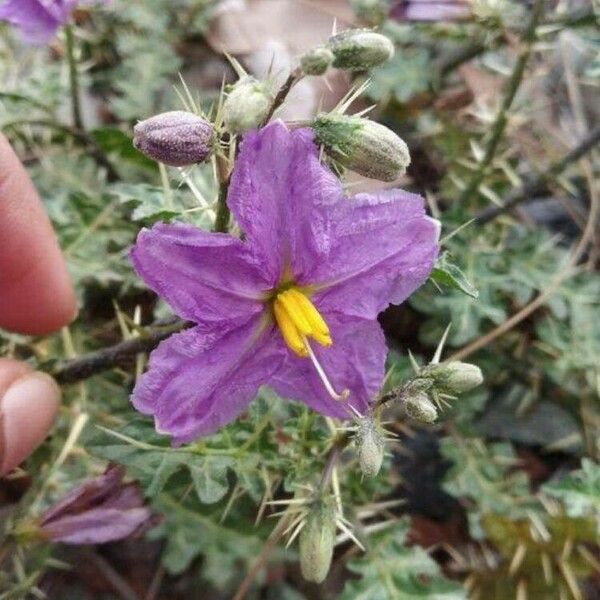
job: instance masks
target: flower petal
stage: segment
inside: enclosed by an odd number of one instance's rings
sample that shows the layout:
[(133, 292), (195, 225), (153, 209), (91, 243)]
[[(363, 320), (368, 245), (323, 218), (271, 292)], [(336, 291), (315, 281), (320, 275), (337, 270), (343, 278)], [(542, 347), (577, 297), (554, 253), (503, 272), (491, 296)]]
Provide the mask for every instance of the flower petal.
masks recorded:
[(166, 300), (181, 317), (202, 323), (241, 324), (262, 310), (261, 296), (270, 288), (261, 273), (261, 266), (250, 252), (247, 245), (232, 236), (206, 232), (190, 225), (160, 223), (149, 229), (142, 230), (130, 255), (137, 272), (151, 288)]
[(246, 135), (233, 173), (228, 196), (228, 205), (246, 235), (249, 244), (262, 255), (265, 265), (274, 284), (278, 283), (286, 268), (290, 268), (297, 278), (302, 278), (329, 250), (331, 242), (326, 207), (344, 199), (340, 183), (332, 173), (320, 163), (312, 132), (306, 128), (290, 132), (281, 121), (276, 121), (266, 127)]
[[(120, 495), (122, 481), (125, 475), (125, 468), (120, 466), (110, 465), (103, 474), (85, 481), (73, 489), (61, 500), (45, 512), (42, 516), (42, 523), (47, 523), (64, 515), (76, 513), (94, 506), (97, 506), (116, 496)], [(141, 496), (137, 505), (141, 505), (142, 501)]]
[(347, 402), (335, 400), (328, 394), (315, 368), (310, 359), (300, 357), (287, 350), (285, 364), (275, 374), (269, 384), (278, 394), (289, 399), (302, 401), (315, 410), (325, 415), (341, 418), (350, 418), (353, 414), (347, 405), (351, 405), (362, 415), (375, 398), (383, 383), (387, 350), (383, 333), (378, 322), (335, 314), (325, 315), (333, 340), (333, 345), (325, 349), (314, 342), (311, 346), (314, 352), (335, 390), (339, 393), (347, 389), (350, 393)]
[(272, 325), (264, 326), (264, 318), (256, 317), (233, 331), (224, 331), (221, 327), (198, 326), (175, 335), (162, 342), (150, 357), (149, 369), (138, 381), (132, 396), (132, 402), (141, 413), (154, 415), (157, 431), (172, 435), (176, 444), (190, 442), (201, 436), (208, 435), (236, 418), (255, 396), (260, 386), (265, 383), (279, 367), (283, 359), (283, 348), (276, 343), (276, 331)]
[(425, 215), (423, 198), (400, 190), (391, 190), (374, 194), (360, 194), (335, 206), (332, 216), (334, 246), (330, 251), (327, 261), (320, 263), (311, 274), (311, 282), (318, 291), (313, 299), (318, 309), (327, 312), (341, 312), (347, 315), (372, 319), (390, 304), (399, 304), (427, 280), (439, 251), (438, 241), (440, 228), (439, 222)]
[(391, 8), (390, 15), (391, 18), (401, 21), (413, 20), (414, 21), (441, 21), (468, 18), (472, 11), (472, 9), (469, 2), (464, 0), (400, 0)]
[(144, 526), (151, 518), (151, 512), (149, 508), (141, 507), (124, 510), (117, 508), (104, 508), (100, 507), (75, 515), (62, 517), (42, 527), (42, 531), (45, 537), (50, 540), (70, 544), (99, 544), (122, 539), (134, 533)]
[(19, 28), (24, 38), (29, 42), (37, 44), (47, 43), (55, 34), (58, 28), (67, 21), (75, 3), (75, 0), (53, 0), (49, 3), (43, 3), (39, 0), (9, 0), (0, 7), (0, 20), (5, 20)]

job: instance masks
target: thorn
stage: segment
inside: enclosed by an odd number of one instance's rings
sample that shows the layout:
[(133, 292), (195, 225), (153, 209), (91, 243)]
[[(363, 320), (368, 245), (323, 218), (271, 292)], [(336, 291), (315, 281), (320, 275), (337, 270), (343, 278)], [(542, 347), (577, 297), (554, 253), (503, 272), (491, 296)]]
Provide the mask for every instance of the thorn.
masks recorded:
[(447, 327), (440, 341), (432, 359), (430, 364), (439, 364), (442, 352), (448, 335), (451, 327), (451, 322)]
[(600, 563), (591, 553), (586, 547), (582, 545), (578, 545), (576, 548), (583, 558), (600, 574)]
[(509, 567), (509, 573), (512, 577), (517, 572), (522, 564), (526, 554), (527, 550), (526, 545), (521, 543), (518, 546), (514, 554)]
[(561, 554), (560, 560), (563, 561), (568, 561), (573, 549), (573, 541), (571, 538), (567, 538), (563, 547), (563, 550)]
[(410, 350), (408, 350), (408, 356), (411, 363), (411, 366), (417, 375), (420, 371), (420, 367), (414, 356)]
[(366, 550), (362, 543), (358, 540), (352, 531), (342, 522), (338, 519), (337, 524), (338, 528), (342, 530), (360, 549), (366, 552)]
[(549, 555), (544, 552), (541, 555), (541, 561), (544, 574), (544, 578), (547, 585), (551, 586), (553, 582), (553, 577), (551, 561)]
[(298, 525), (296, 529), (290, 537), (287, 543), (286, 544), (286, 549), (290, 546), (306, 524), (306, 520), (302, 520)]
[(572, 595), (575, 600), (583, 600), (580, 589), (577, 582), (569, 563), (565, 560), (560, 559), (558, 563), (560, 569), (562, 573)]
[(527, 600), (528, 596), (527, 591), (527, 587), (526, 582), (524, 579), (520, 579), (518, 583), (516, 596), (516, 600)]

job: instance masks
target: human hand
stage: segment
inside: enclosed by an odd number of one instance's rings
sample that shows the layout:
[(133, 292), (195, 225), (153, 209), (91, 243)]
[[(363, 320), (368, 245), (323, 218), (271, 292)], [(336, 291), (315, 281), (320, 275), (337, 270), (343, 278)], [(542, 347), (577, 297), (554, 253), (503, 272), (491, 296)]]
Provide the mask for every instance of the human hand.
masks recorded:
[[(0, 327), (24, 334), (42, 335), (50, 333), (71, 321), (76, 316), (76, 301), (65, 263), (50, 223), (36, 191), (23, 166), (4, 137), (0, 133)], [(55, 418), (60, 403), (60, 389), (49, 376), (34, 371), (30, 366), (12, 359), (0, 358), (0, 475), (4, 475), (18, 465), (43, 441)]]

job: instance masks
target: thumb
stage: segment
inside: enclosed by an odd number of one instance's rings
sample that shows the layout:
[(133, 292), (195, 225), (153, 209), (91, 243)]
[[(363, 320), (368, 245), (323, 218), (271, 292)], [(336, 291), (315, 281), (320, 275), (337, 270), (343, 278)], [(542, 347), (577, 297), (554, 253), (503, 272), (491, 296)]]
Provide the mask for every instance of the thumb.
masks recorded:
[(45, 374), (33, 371), (28, 365), (9, 359), (0, 359), (0, 475), (4, 475), (16, 467), (42, 443), (52, 425), (58, 411), (61, 393), (59, 388), (52, 378)]

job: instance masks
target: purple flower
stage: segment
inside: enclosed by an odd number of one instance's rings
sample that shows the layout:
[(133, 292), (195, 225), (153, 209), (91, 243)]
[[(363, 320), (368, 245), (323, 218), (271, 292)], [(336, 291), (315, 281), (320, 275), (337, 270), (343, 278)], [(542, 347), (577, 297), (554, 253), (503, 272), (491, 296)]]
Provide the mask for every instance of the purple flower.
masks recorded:
[(18, 27), (26, 41), (36, 44), (46, 44), (53, 38), (60, 27), (66, 24), (79, 0), (7, 0), (0, 7), (0, 20), (4, 20)]
[(391, 8), (390, 16), (395, 19), (402, 21), (432, 21), (459, 20), (468, 18), (471, 14), (471, 8), (472, 0), (399, 0)]
[(151, 288), (168, 301), (180, 316), (198, 325), (163, 341), (150, 357), (149, 370), (138, 381), (131, 400), (140, 412), (154, 416), (158, 431), (173, 435), (175, 443), (183, 443), (213, 432), (239, 416), (263, 384), (269, 384), (280, 396), (302, 401), (323, 414), (341, 418), (350, 417), (350, 407), (363, 414), (381, 387), (387, 346), (376, 316), (391, 303), (401, 303), (427, 279), (438, 253), (439, 223), (425, 215), (423, 198), (397, 189), (345, 198), (340, 182), (320, 161), (311, 129), (300, 129), (290, 132), (280, 120), (261, 130), (246, 134), (230, 185), (228, 204), (245, 236), (244, 241), (227, 234), (209, 233), (185, 224), (159, 224), (141, 231), (131, 255), (136, 270)]
[(122, 467), (110, 466), (104, 474), (89, 480), (74, 489), (61, 501), (42, 515), (40, 524), (41, 534), (45, 539), (70, 544), (97, 544), (118, 540), (140, 531), (151, 522), (151, 510), (143, 505), (143, 499), (137, 484), (132, 483), (123, 485), (125, 471)]

